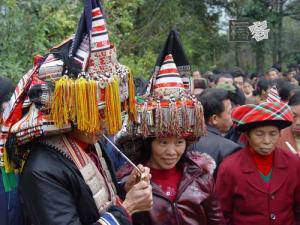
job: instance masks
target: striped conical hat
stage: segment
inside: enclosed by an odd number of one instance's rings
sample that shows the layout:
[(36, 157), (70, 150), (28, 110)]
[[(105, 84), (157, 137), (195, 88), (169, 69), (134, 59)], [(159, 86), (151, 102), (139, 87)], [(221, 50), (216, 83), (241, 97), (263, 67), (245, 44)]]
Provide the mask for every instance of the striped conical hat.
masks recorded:
[(159, 71), (159, 72), (153, 82), (153, 93), (154, 95), (163, 97), (166, 96), (178, 97), (185, 91), (182, 79), (180, 76), (175, 64), (173, 58), (171, 54), (168, 54), (165, 58)]
[(205, 126), (202, 106), (195, 96), (190, 93), (185, 87), (181, 76), (180, 76), (173, 59), (172, 54), (166, 54), (158, 71), (152, 75), (148, 89), (144, 96), (137, 97), (137, 108), (138, 114), (136, 123), (126, 122), (120, 132), (115, 136), (115, 141), (118, 145), (132, 139), (141, 137), (145, 138), (152, 137), (172, 137), (172, 136), (185, 138), (187, 140), (192, 141), (196, 140), (205, 133)]
[(276, 85), (273, 85), (272, 88), (270, 88), (269, 92), (268, 90), (267, 102), (280, 102), (281, 100), (281, 99), (277, 90)]
[(107, 27), (106, 26), (106, 22), (104, 18), (104, 16), (100, 8), (101, 7), (98, 7), (92, 10), (92, 25), (91, 36), (92, 34), (91, 41), (91, 51), (93, 51), (106, 50), (110, 48), (110, 44)]

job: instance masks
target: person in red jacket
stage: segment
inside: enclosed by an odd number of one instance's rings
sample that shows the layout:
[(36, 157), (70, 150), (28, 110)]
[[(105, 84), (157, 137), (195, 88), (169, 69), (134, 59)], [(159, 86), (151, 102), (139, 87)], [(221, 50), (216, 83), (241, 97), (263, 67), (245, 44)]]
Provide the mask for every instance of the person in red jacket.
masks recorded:
[(258, 105), (246, 105), (236, 108), (233, 112), (233, 118), (237, 125), (237, 129), (243, 132), (247, 139), (247, 143), (245, 148), (225, 159), (221, 164), (217, 178), (216, 185), (216, 190), (221, 202), (221, 207), (228, 225), (290, 225), (300, 224), (300, 162), (298, 157), (290, 152), (275, 147), (280, 134), (280, 130), (292, 124), (293, 115), (290, 108), (287, 104), (279, 102), (265, 102)]
[[(154, 73), (150, 86), (146, 95), (138, 99), (137, 107), (138, 111), (137, 127), (129, 124), (124, 126), (124, 135), (120, 133), (116, 139), (116, 143), (121, 144), (120, 137), (123, 137), (123, 144), (125, 140), (130, 141), (138, 134), (138, 138), (134, 142), (140, 139), (144, 140), (144, 144), (140, 147), (141, 152), (140, 163), (150, 168), (153, 199), (153, 205), (151, 211), (136, 213), (133, 217), (133, 224), (139, 225), (223, 225), (224, 221), (219, 202), (215, 194), (215, 188), (214, 180), (212, 175), (215, 167), (215, 162), (209, 155), (195, 151), (186, 151), (188, 144), (192, 141), (196, 141), (203, 135), (204, 127), (203, 109), (201, 103), (185, 89), (184, 83), (177, 68), (176, 60), (178, 56), (174, 51), (174, 56), (167, 51), (157, 73)], [(127, 185), (124, 186), (125, 190), (129, 190), (134, 181), (130, 182), (126, 175), (129, 174), (132, 168), (126, 166), (119, 171), (119, 177), (127, 181)], [(176, 43), (176, 33), (172, 32), (169, 37), (175, 39), (170, 43)], [(128, 131), (126, 136), (126, 126)], [(130, 129), (134, 132), (129, 133)]]

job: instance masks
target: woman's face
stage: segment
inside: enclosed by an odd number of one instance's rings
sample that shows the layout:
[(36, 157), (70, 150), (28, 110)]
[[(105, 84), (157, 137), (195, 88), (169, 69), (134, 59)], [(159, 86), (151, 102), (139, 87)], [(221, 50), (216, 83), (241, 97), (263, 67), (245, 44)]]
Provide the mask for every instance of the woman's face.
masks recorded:
[(255, 152), (261, 155), (268, 155), (272, 153), (275, 149), (275, 146), (280, 136), (280, 132), (278, 128), (279, 127), (269, 125), (267, 126), (262, 126), (252, 129), (247, 135), (249, 144)]
[(253, 88), (251, 84), (247, 82), (244, 82), (243, 87), (243, 89), (245, 94), (248, 95), (252, 94), (253, 90)]
[(186, 143), (185, 139), (181, 138), (173, 137), (169, 137), (167, 138), (157, 138), (152, 141), (151, 146), (151, 154), (149, 162), (149, 166), (155, 169), (170, 169), (176, 166), (177, 163), (180, 159), (186, 148)]

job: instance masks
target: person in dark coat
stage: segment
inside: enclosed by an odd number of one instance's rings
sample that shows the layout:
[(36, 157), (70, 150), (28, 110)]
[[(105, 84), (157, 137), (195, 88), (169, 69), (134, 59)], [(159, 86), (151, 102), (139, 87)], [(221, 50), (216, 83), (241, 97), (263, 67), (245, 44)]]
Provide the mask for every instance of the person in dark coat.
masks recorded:
[(207, 135), (203, 137), (197, 142), (189, 146), (189, 150), (193, 151), (194, 150), (209, 154), (215, 161), (217, 167), (215, 171), (215, 175), (217, 173), (219, 165), (223, 160), (223, 159), (241, 148), (239, 145), (230, 140), (223, 137), (224, 134), (229, 130), (232, 125), (231, 112), (231, 104), (228, 96), (228, 92), (223, 89), (212, 88), (204, 91), (198, 98), (203, 106), (204, 112), (204, 116), (207, 128)]
[(133, 171), (130, 177), (138, 177), (121, 200), (119, 189), (109, 160), (102, 146), (98, 142), (104, 134), (113, 135), (121, 128), (122, 123), (121, 118), (122, 112), (132, 115), (136, 113), (134, 101), (134, 85), (133, 78), (128, 68), (120, 64), (117, 60), (115, 46), (110, 43), (107, 31), (105, 17), (102, 12), (102, 6), (98, 0), (85, 0), (84, 9), (76, 35), (51, 49), (50, 53), (36, 58), (34, 66), (19, 82), (12, 96), (10, 103), (5, 110), (3, 124), (0, 135), (0, 167), (5, 173), (6, 181), (5, 185), (9, 188), (14, 185), (11, 180), (15, 171), (22, 171), (19, 188), (21, 195), (21, 199), (28, 223), (33, 225), (131, 225), (131, 215), (137, 212), (150, 210), (152, 205), (152, 188), (150, 184), (150, 178), (149, 169), (140, 165), (138, 169)]
[(278, 102), (266, 102), (258, 105), (246, 105), (236, 108), (233, 112), (233, 117), (237, 125), (237, 129), (245, 134), (247, 138), (247, 143), (246, 147), (228, 157), (221, 163), (216, 182), (217, 193), (220, 199), (223, 212), (228, 225), (264, 225), (268, 224), (285, 225), (296, 225), (300, 224), (300, 162), (299, 157), (288, 151), (283, 150), (276, 147), (276, 143), (280, 135), (280, 130), (292, 124), (293, 115), (291, 110), (287, 104)]

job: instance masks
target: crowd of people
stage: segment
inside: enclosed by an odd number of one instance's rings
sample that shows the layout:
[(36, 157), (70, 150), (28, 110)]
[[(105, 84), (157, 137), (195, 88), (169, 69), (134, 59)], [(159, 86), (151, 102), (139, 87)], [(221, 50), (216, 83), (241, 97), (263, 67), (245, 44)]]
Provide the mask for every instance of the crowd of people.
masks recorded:
[(13, 87), (12, 81), (4, 77), (0, 77), (1, 130), (0, 135), (0, 221), (1, 225), (116, 225), (120, 224), (153, 225), (300, 225), (300, 92), (299, 85), (300, 69), (295, 65), (290, 65), (285, 73), (277, 63), (263, 74), (247, 74), (239, 68), (201, 73), (199, 70), (192, 72), (177, 31), (171, 31), (158, 57), (151, 77), (146, 83), (141, 79), (134, 79), (129, 69), (117, 61), (115, 46), (110, 42), (101, 3), (97, 0), (85, 0), (84, 10), (75, 35), (54, 47), (45, 56), (35, 56), (33, 68)]

